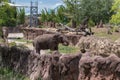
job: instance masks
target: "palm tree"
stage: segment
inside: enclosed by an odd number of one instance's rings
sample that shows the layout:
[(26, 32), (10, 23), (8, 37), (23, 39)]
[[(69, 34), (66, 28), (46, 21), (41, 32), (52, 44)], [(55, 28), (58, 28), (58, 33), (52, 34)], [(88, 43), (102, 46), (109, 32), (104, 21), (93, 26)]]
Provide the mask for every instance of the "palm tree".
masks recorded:
[(64, 14), (66, 10), (64, 6), (62, 5), (58, 7), (57, 10), (56, 15), (58, 24), (59, 23), (61, 23), (66, 24), (68, 21), (68, 19)]
[(70, 20), (71, 18), (70, 22), (71, 20), (72, 24), (71, 26), (75, 28), (76, 28), (77, 24), (78, 22), (79, 24), (79, 14), (80, 16), (79, 10), (80, 12), (79, 8), (80, 10), (79, 4), (79, 0), (63, 0), (63, 1), (66, 6), (66, 12), (64, 13)]

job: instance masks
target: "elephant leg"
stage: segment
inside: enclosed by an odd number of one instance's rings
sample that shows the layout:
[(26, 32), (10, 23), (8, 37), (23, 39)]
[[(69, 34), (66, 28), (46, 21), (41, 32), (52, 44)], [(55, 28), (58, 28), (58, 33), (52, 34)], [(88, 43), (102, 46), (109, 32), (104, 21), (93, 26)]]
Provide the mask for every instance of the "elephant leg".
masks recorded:
[(38, 45), (35, 47), (36, 53), (40, 54), (40, 49)]
[(56, 46), (55, 45), (54, 50), (58, 50), (58, 46)]
[(36, 49), (36, 53), (40, 54), (40, 49)]
[(53, 51), (55, 50), (58, 50), (58, 46), (54, 46), (53, 48), (53, 46), (49, 49)]

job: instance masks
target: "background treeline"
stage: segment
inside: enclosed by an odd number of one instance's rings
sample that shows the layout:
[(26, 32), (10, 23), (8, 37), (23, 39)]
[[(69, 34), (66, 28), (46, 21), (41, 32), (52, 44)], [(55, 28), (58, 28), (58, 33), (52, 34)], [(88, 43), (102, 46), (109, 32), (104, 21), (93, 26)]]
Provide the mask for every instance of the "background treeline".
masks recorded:
[[(65, 24), (71, 27), (75, 27), (79, 26), (83, 19), (87, 17), (89, 17), (89, 25), (92, 26), (93, 26), (100, 23), (101, 20), (104, 24), (109, 23), (111, 23), (117, 25), (119, 25), (120, 21), (120, 9), (119, 4), (120, 6), (120, 0), (62, 0), (64, 4), (59, 6), (54, 9), (43, 9), (40, 14), (40, 22), (47, 22), (60, 23)], [(7, 3), (3, 4), (5, 5), (0, 6), (0, 26), (15, 26), (20, 24), (24, 24), (25, 22), (25, 11), (22, 7), (22, 9), (17, 9), (19, 8), (9, 6)], [(0, 0), (0, 3), (3, 2), (8, 2), (8, 0)]]
[(43, 9), (41, 13), (40, 20), (43, 22), (47, 22), (51, 21), (55, 23), (60, 23), (67, 24), (69, 26), (73, 27), (77, 27), (81, 23), (84, 18), (89, 17), (89, 25), (93, 26), (100, 23), (101, 20), (104, 24), (111, 22), (109, 23), (115, 24), (119, 24), (120, 22), (120, 15), (119, 11), (120, 11), (119, 7), (120, 3), (120, 0), (63, 0), (64, 4), (65, 5), (61, 5), (54, 9), (49, 10), (45, 9)]

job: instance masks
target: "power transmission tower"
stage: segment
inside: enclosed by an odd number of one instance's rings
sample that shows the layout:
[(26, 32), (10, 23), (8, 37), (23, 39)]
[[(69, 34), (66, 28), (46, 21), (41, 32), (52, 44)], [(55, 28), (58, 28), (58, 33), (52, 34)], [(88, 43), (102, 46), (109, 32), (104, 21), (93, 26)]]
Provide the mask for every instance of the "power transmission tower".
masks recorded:
[(32, 26), (37, 27), (38, 23), (38, 2), (31, 2), (30, 11), (30, 27), (34, 27)]

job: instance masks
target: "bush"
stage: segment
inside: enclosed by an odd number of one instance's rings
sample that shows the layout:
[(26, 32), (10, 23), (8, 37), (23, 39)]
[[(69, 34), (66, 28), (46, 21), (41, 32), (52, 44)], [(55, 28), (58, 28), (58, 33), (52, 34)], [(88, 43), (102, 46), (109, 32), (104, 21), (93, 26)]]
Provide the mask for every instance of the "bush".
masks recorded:
[(13, 71), (8, 68), (4, 68), (0, 67), (0, 80), (29, 80), (29, 79), (25, 77), (26, 76), (20, 74)]
[(119, 27), (118, 26), (114, 26), (113, 28), (113, 32), (118, 32), (119, 31)]

